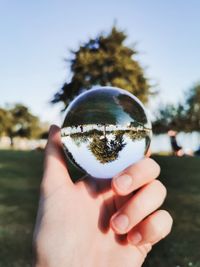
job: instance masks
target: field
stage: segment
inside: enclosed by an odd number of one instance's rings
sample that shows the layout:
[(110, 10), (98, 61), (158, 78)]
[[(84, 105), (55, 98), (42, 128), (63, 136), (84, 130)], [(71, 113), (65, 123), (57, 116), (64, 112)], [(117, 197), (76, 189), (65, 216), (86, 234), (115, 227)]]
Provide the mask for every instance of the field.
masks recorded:
[[(26, 152), (10, 151), (1, 151), (0, 154), (0, 267), (26, 267), (31, 266), (31, 243), (33, 226), (36, 212), (38, 199), (39, 185), (42, 173), (42, 166), (43, 154), (39, 151)], [(144, 266), (147, 267), (185, 267), (189, 266), (200, 267), (200, 158), (179, 158), (163, 156), (154, 157), (162, 167), (161, 178), (160, 178), (167, 187), (168, 191), (168, 196), (164, 206), (172, 213), (174, 220), (174, 226), (171, 235), (154, 248)]]

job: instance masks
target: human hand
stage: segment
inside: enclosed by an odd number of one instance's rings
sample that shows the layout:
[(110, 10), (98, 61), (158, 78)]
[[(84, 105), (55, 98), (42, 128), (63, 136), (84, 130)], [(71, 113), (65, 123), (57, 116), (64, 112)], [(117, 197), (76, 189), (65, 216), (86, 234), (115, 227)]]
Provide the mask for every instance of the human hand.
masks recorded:
[(159, 181), (154, 179), (159, 175), (160, 170), (158, 164), (151, 159), (146, 158), (124, 170), (121, 175), (110, 180), (100, 180), (89, 177), (75, 184), (71, 180), (64, 160), (59, 128), (52, 125), (49, 135), (48, 143), (46, 148), (45, 165), (43, 177), (41, 185), (41, 193), (33, 241), (35, 254), (35, 267), (120, 267), (140, 267), (153, 245), (163, 238), (170, 232), (172, 224), (172, 219), (168, 212), (163, 210), (157, 210), (162, 203), (166, 195), (166, 189)]

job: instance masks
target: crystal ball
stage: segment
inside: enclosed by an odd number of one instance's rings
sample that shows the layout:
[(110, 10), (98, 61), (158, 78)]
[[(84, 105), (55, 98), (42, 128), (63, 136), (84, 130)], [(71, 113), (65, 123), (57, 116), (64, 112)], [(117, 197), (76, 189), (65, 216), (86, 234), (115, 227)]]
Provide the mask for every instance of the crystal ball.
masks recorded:
[(132, 164), (143, 158), (149, 147), (152, 134), (152, 129), (150, 121), (143, 105), (140, 100), (130, 93), (122, 89), (113, 87), (96, 87), (82, 93), (71, 102), (66, 111), (64, 122), (61, 128), (61, 139), (65, 153), (69, 159), (74, 165), (87, 173), (91, 176), (97, 178), (111, 178)]

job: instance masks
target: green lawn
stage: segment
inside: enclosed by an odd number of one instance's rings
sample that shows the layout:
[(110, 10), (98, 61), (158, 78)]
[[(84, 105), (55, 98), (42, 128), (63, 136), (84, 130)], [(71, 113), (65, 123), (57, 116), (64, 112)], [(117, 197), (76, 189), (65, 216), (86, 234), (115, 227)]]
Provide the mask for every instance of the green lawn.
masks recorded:
[(164, 207), (172, 214), (174, 220), (174, 224), (172, 232), (169, 236), (155, 247), (144, 267), (185, 267), (189, 266), (196, 267), (200, 267), (200, 158), (189, 158), (165, 157), (154, 157), (160, 165), (162, 170), (160, 180), (167, 186), (168, 194)]
[[(42, 169), (42, 161), (43, 157), (42, 152), (37, 151), (33, 152), (1, 151), (0, 154), (0, 267), (18, 267), (31, 266), (31, 244), (33, 225), (37, 208), (38, 192)], [(155, 158), (162, 167), (161, 179), (168, 189), (168, 197), (165, 206), (172, 214), (175, 222), (171, 235), (154, 248), (144, 266), (147, 267), (185, 267), (187, 266), (200, 267), (200, 169), (200, 158), (179, 158), (163, 156)]]

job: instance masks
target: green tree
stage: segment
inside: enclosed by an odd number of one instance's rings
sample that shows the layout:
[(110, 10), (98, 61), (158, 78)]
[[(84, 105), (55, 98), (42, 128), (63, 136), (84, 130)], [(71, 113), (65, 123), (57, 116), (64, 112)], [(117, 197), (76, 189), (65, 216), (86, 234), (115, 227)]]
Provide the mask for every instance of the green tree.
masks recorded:
[(116, 138), (109, 141), (107, 138), (107, 137), (100, 138), (95, 136), (89, 146), (90, 151), (91, 151), (98, 161), (102, 163), (103, 164), (111, 162), (117, 159), (119, 155), (119, 152), (123, 149), (126, 144), (124, 141), (123, 137), (122, 135), (118, 135), (114, 137)]
[(5, 134), (6, 125), (7, 121), (6, 122), (7, 114), (7, 110), (3, 108), (0, 108), (0, 135), (1, 137), (4, 133)]
[(186, 97), (185, 106), (185, 112), (186, 124), (185, 122), (186, 130), (189, 131), (200, 131), (200, 84), (198, 83), (188, 91), (188, 93)]
[(160, 108), (157, 112), (155, 121), (153, 123), (153, 132), (156, 134), (165, 133), (169, 130), (171, 129), (179, 131), (179, 127), (180, 123), (179, 124), (180, 112), (180, 108), (177, 106), (171, 104), (167, 104), (167, 105)]
[(186, 96), (183, 102), (176, 105), (169, 105), (169, 104), (161, 108), (160, 109), (157, 114), (156, 119), (153, 123), (153, 129), (154, 133), (164, 133), (171, 129), (173, 130), (180, 131), (189, 132), (196, 131), (200, 131), (200, 84), (196, 84), (195, 86), (190, 89), (186, 92)]
[(0, 123), (2, 120), (2, 124), (0, 129), (1, 133), (9, 137), (11, 141), (11, 146), (13, 146), (13, 138), (17, 136), (21, 137), (34, 138), (38, 138), (41, 133), (41, 128), (39, 118), (31, 113), (27, 107), (21, 104), (15, 104), (17, 105), (10, 106), (5, 109), (0, 109)]
[(55, 95), (51, 103), (63, 102), (66, 108), (71, 100), (85, 89), (90, 89), (93, 85), (110, 86), (114, 86), (123, 88), (134, 94), (144, 102), (146, 103), (151, 92), (150, 90), (150, 86), (147, 79), (144, 74), (144, 70), (134, 57), (137, 53), (135, 49), (127, 46), (124, 43), (127, 37), (125, 33), (119, 30), (114, 26), (107, 35), (101, 34), (85, 43), (76, 51), (71, 51), (72, 58), (67, 61), (70, 63), (70, 69), (72, 76), (71, 80), (64, 83), (63, 87)]

